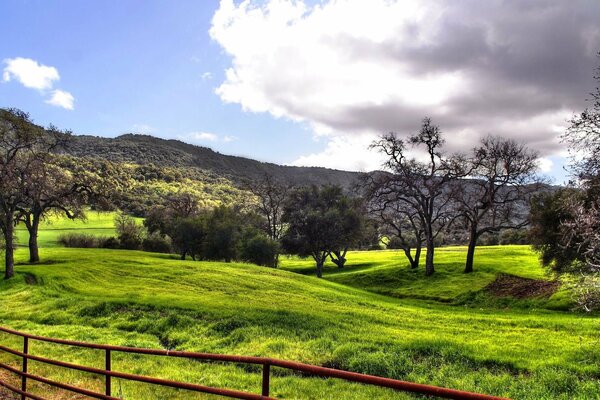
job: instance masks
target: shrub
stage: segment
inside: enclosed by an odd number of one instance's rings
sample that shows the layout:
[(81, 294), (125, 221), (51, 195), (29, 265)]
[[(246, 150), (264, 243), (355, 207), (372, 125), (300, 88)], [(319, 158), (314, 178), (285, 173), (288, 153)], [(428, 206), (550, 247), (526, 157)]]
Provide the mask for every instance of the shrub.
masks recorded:
[(91, 248), (104, 247), (101, 245), (107, 238), (98, 237), (91, 234), (79, 233), (70, 233), (66, 234), (63, 234), (58, 237), (58, 243), (66, 247), (79, 248)]
[(263, 266), (273, 267), (277, 267), (277, 256), (279, 252), (279, 246), (277, 242), (260, 233), (257, 233), (248, 237), (244, 238), (241, 247), (240, 255), (242, 260), (248, 262)]
[(142, 243), (142, 250), (150, 252), (167, 253), (171, 253), (172, 250), (171, 241), (168, 237), (162, 235), (157, 232), (155, 232), (144, 239)]
[(118, 236), (118, 239), (120, 243), (120, 247), (124, 249), (135, 250), (141, 249), (145, 228), (142, 226), (137, 224), (134, 218), (125, 214), (121, 213), (115, 217), (115, 225)]
[(114, 237), (107, 237), (109, 238), (105, 238), (100, 244), (100, 247), (104, 248), (115, 249), (122, 248), (118, 239)]

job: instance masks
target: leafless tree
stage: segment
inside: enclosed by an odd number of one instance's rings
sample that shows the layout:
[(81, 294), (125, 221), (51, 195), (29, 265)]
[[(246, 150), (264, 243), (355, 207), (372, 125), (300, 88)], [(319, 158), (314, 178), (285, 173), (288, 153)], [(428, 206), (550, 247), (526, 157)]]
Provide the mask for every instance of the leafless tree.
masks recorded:
[(480, 146), (474, 149), (470, 164), (466, 170), (472, 179), (455, 182), (453, 191), (456, 204), (456, 211), (469, 235), (468, 249), (464, 272), (469, 273), (473, 271), (473, 265), (475, 249), (480, 236), (488, 232), (497, 232), (504, 229), (519, 229), (524, 227), (529, 223), (528, 216), (529, 201), (532, 194), (538, 190), (540, 181), (536, 173), (538, 169), (537, 162), (538, 154), (522, 144), (510, 139), (504, 139), (500, 137), (489, 136), (481, 140)]
[(427, 276), (431, 275), (435, 272), (434, 263), (435, 239), (454, 218), (450, 209), (451, 197), (449, 193), (450, 187), (449, 183), (462, 176), (463, 171), (459, 157), (446, 157), (442, 151), (444, 142), (439, 127), (433, 124), (429, 118), (425, 118), (418, 133), (409, 137), (408, 143), (414, 151), (424, 150), (428, 161), (420, 161), (413, 157), (409, 157), (406, 143), (397, 137), (395, 133), (389, 133), (373, 143), (371, 147), (377, 149), (387, 157), (384, 167), (390, 174), (383, 175), (380, 185), (382, 191), (395, 194), (396, 200), (406, 203), (417, 215), (422, 228), (427, 251), (426, 255), (425, 272)]
[(269, 174), (265, 174), (262, 179), (250, 182), (246, 184), (246, 188), (258, 198), (257, 209), (259, 213), (265, 220), (265, 232), (271, 239), (276, 241), (280, 240), (283, 232), (283, 225), (281, 219), (283, 212), (283, 206), (291, 186), (282, 184), (276, 181), (274, 177)]
[(417, 268), (419, 265), (423, 241), (424, 232), (418, 212), (408, 203), (398, 196), (395, 190), (391, 190), (385, 183), (380, 181), (386, 178), (380, 173), (373, 173), (369, 174), (365, 174), (361, 180), (361, 185), (364, 191), (367, 202), (368, 213), (374, 217), (379, 224), (381, 234), (385, 236), (392, 241), (397, 242), (398, 246), (403, 250), (410, 264), (411, 268)]

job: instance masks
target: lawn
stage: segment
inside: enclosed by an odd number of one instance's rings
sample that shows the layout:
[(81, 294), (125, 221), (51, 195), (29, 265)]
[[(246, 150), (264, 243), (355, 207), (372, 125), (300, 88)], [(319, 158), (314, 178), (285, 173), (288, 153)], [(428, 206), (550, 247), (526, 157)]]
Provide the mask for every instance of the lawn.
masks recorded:
[[(310, 262), (296, 259), (282, 260), (285, 271), (234, 263), (180, 261), (165, 255), (121, 250), (42, 248), (42, 264), (27, 265), (25, 248), (18, 251), (17, 277), (0, 283), (0, 322), (5, 326), (49, 336), (123, 345), (275, 357), (419, 382), (522, 399), (581, 399), (600, 398), (600, 320), (593, 316), (534, 308), (457, 305), (453, 301), (486, 285), (499, 272), (542, 278), (544, 274), (525, 247), (497, 247), (481, 249), (475, 275), (463, 276), (458, 266), (465, 249), (455, 248), (439, 250), (438, 275), (429, 281), (419, 274), (407, 275), (400, 252), (352, 252), (347, 270), (327, 269), (324, 280), (298, 272), (310, 273)], [(258, 392), (260, 385), (260, 372), (240, 366), (166, 360), (160, 357), (116, 356), (113, 369)], [(304, 377), (277, 370), (271, 386), (273, 397), (318, 399), (412, 398), (408, 395), (336, 381)], [(182, 392), (117, 381), (117, 392), (127, 399), (198, 398)], [(36, 353), (101, 367), (103, 358), (89, 349), (67, 351), (56, 346), (35, 343), (31, 349)], [(101, 379), (32, 363), (30, 370), (90, 387), (99, 387)], [(398, 297), (379, 294), (396, 273), (401, 277), (388, 283)], [(19, 342), (1, 334), (0, 341), (18, 347)]]

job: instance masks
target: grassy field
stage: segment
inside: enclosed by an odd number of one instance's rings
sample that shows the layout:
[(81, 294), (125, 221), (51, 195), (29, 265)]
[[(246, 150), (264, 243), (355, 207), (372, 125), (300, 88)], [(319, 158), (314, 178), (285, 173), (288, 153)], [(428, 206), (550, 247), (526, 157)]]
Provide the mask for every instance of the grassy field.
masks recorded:
[[(52, 216), (48, 218), (41, 223), (38, 239), (39, 246), (46, 248), (59, 246), (58, 240), (61, 235), (75, 232), (107, 237), (115, 236), (115, 232), (114, 221), (116, 214), (115, 212), (101, 212), (87, 211), (85, 220), (71, 220), (58, 216)], [(28, 240), (28, 232), (24, 225), (20, 224), (16, 230), (17, 243), (21, 246), (27, 246)], [(136, 220), (140, 221), (143, 219), (139, 218)]]
[[(600, 317), (543, 309), (567, 307), (568, 293), (560, 291), (547, 300), (498, 302), (483, 290), (499, 273), (548, 280), (527, 246), (484, 247), (477, 252), (476, 273), (467, 276), (460, 272), (464, 248), (444, 248), (437, 252), (438, 273), (430, 280), (408, 269), (400, 252), (350, 252), (348, 266), (342, 272), (328, 265), (323, 279), (314, 278), (310, 260), (282, 259), (282, 270), (231, 263), (180, 261), (165, 255), (109, 249), (67, 249), (55, 247), (50, 239), (41, 253), (43, 263), (28, 266), (25, 248), (17, 251), (17, 274), (14, 280), (0, 282), (0, 320), (2, 325), (47, 336), (122, 345), (275, 357), (395, 378), (522, 399), (600, 399)], [(116, 355), (113, 369), (204, 384), (259, 392), (261, 375), (256, 369), (235, 365), (211, 364), (142, 356)], [(272, 381), (272, 396), (284, 398), (328, 399), (405, 399), (411, 395), (337, 381), (303, 377), (276, 369)], [(126, 399), (205, 398), (187, 393), (116, 380), (116, 393)], [(30, 349), (38, 354), (101, 367), (104, 359), (98, 352), (36, 343)], [(100, 388), (102, 379), (31, 362), (31, 371), (88, 387)], [(1, 333), (0, 342), (19, 349), (20, 341)], [(0, 355), (18, 366), (16, 358)]]

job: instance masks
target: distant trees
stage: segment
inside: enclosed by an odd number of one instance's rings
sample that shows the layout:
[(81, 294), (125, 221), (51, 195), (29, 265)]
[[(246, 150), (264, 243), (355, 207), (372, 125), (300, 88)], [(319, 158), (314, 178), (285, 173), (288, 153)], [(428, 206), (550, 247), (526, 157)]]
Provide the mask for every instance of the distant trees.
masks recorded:
[(340, 187), (327, 186), (322, 188), (312, 186), (310, 187), (296, 189), (291, 192), (284, 206), (282, 221), (287, 224), (287, 229), (282, 241), (283, 246), (289, 253), (312, 257), (315, 261), (317, 277), (322, 277), (323, 266), (328, 257), (341, 268), (346, 262), (346, 253), (349, 247), (361, 239), (363, 223), (359, 203), (344, 195)]
[[(459, 158), (446, 156), (443, 152), (444, 141), (439, 127), (433, 124), (429, 118), (425, 118), (418, 133), (409, 137), (407, 143), (394, 133), (384, 135), (371, 145), (386, 157), (384, 166), (388, 173), (378, 174), (369, 180), (369, 201), (378, 198), (388, 198), (395, 203), (395, 208), (401, 211), (396, 217), (399, 221), (404, 220), (402, 230), (406, 231), (405, 227), (410, 225), (410, 213), (414, 212), (414, 221), (418, 223), (416, 227), (410, 227), (415, 234), (421, 230), (426, 248), (425, 274), (429, 276), (435, 272), (434, 263), (435, 241), (437, 237), (452, 221), (456, 216), (452, 209), (449, 183), (465, 175)], [(421, 161), (408, 155), (409, 145), (412, 150), (423, 151), (426, 155), (426, 161)], [(392, 213), (392, 205), (387, 209)], [(408, 225), (405, 221), (409, 218)], [(408, 214), (403, 210), (409, 210)]]
[(484, 234), (507, 229), (519, 229), (527, 225), (529, 213), (528, 207), (531, 195), (538, 189), (537, 166), (538, 154), (525, 146), (513, 140), (489, 136), (482, 139), (479, 147), (475, 148), (466, 165), (465, 172), (471, 179), (461, 181), (454, 185), (453, 200), (459, 220), (468, 233), (468, 248), (464, 272), (469, 273), (473, 271), (474, 254), (478, 239)]

